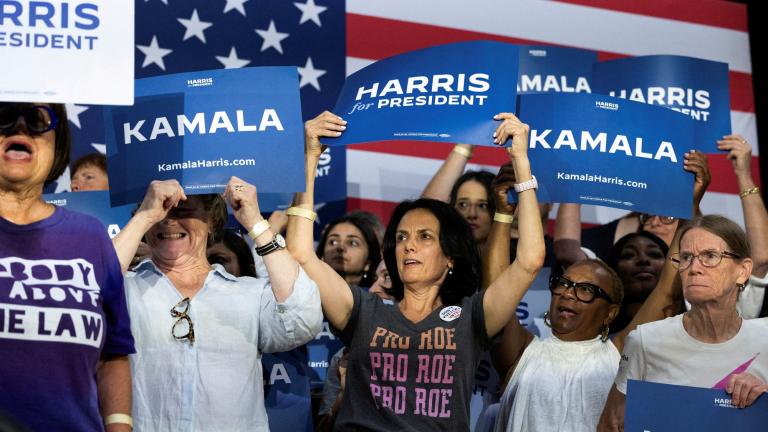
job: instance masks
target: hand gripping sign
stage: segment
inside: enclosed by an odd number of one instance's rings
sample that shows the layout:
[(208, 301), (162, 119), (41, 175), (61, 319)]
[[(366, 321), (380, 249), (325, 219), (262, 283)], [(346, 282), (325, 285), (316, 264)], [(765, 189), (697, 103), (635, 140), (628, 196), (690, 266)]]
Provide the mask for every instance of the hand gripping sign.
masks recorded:
[(133, 107), (111, 107), (104, 112), (112, 206), (141, 200), (151, 180), (177, 179), (187, 194), (221, 193), (230, 177), (237, 176), (257, 186), (260, 192), (292, 192), (304, 190), (303, 159), (303, 125), (301, 118), (298, 79), (295, 67), (260, 67), (175, 74), (143, 79), (136, 82), (136, 101)]
[(333, 112), (348, 121), (347, 130), (338, 138), (323, 141), (330, 146), (390, 140), (406, 140), (456, 142), (478, 145), (493, 145), (492, 135), (497, 124), (493, 122), (493, 116), (500, 112), (512, 112), (515, 106), (516, 86), (518, 71), (518, 46), (498, 42), (478, 41), (444, 45), (410, 52), (381, 60), (353, 74), (347, 78)]

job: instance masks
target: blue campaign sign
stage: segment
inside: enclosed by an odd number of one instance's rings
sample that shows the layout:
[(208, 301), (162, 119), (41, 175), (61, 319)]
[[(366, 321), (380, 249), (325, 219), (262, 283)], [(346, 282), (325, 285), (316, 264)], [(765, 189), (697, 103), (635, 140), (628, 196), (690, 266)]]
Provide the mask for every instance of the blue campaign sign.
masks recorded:
[(115, 237), (131, 218), (132, 211), (136, 208), (136, 204), (130, 204), (113, 207), (110, 206), (110, 202), (109, 193), (105, 191), (88, 191), (86, 192), (57, 193), (43, 194), (43, 199), (47, 202), (69, 210), (90, 215), (98, 219), (106, 228), (110, 238)]
[(307, 343), (308, 357), (308, 366), (312, 369), (311, 380), (311, 384), (314, 389), (322, 389), (326, 378), (326, 373), (332, 358), (336, 353), (344, 347), (343, 343), (334, 335), (328, 322), (324, 320), (323, 325), (323, 329), (314, 339)]
[[(346, 150), (342, 147), (330, 147), (321, 155), (317, 170), (315, 188), (315, 201), (318, 206), (329, 202), (345, 200), (347, 196), (346, 189)], [(266, 194), (259, 193), (259, 205), (262, 212), (271, 212), (275, 210), (284, 210), (289, 207), (293, 197), (292, 193), (271, 194), (265, 193)], [(343, 215), (344, 211), (337, 216)]]
[[(563, 202), (599, 205), (668, 216), (691, 218), (694, 175), (683, 170), (684, 153), (698, 147), (694, 137), (694, 120), (680, 113), (660, 107), (594, 94), (565, 94), (552, 93), (519, 96), (519, 118), (530, 125), (529, 155), (533, 172), (539, 183), (537, 194), (541, 202)], [(509, 198), (517, 198), (512, 192)]]
[(410, 52), (381, 60), (349, 76), (345, 82), (334, 110), (336, 114), (348, 121), (347, 130), (338, 139), (325, 139), (325, 143), (331, 146), (390, 140), (409, 140), (468, 143), (478, 145), (493, 145), (492, 135), (497, 125), (492, 118), (497, 112), (514, 112), (519, 55), (517, 46), (500, 42), (477, 41), (443, 45)]
[(597, 52), (583, 49), (534, 45), (520, 45), (519, 74), (517, 89), (518, 94), (524, 94), (548, 92), (577, 93), (591, 93), (591, 80), (593, 67), (597, 60)]
[(293, 192), (303, 190), (303, 128), (296, 67), (261, 67), (174, 74), (136, 80), (136, 103), (131, 107), (109, 107), (105, 113), (105, 127), (112, 203), (122, 204), (141, 200), (151, 180), (178, 179), (187, 194), (220, 193), (233, 174), (256, 185), (260, 192)]
[(731, 404), (731, 397), (724, 390), (681, 386), (629, 380), (628, 384), (624, 430), (628, 432), (671, 432), (686, 431), (709, 432), (738, 431), (765, 431), (768, 424), (768, 395), (764, 394), (751, 406), (743, 409), (738, 409)]
[(262, 359), (264, 386), (264, 400), (271, 432), (286, 432), (313, 431), (312, 407), (310, 389), (310, 381), (306, 347), (300, 347), (286, 352), (267, 354), (263, 354)]
[(689, 57), (666, 55), (655, 55), (620, 59), (595, 63), (593, 75), (593, 91), (644, 103), (664, 106), (684, 113), (697, 121), (696, 132), (704, 152), (718, 152), (715, 141), (731, 133), (729, 75), (728, 64)]

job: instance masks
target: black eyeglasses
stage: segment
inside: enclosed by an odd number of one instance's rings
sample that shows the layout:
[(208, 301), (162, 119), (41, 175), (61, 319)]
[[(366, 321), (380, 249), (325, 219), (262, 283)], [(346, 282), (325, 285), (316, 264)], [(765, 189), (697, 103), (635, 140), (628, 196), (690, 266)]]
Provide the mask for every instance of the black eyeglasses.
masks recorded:
[(27, 131), (31, 134), (38, 135), (55, 129), (58, 124), (58, 119), (54, 111), (51, 107), (44, 105), (38, 105), (8, 104), (0, 104), (0, 134), (7, 136), (13, 134), (20, 119), (23, 119)]
[(658, 217), (661, 223), (665, 225), (669, 225), (674, 223), (677, 219), (675, 217), (667, 216), (662, 216), (652, 215), (644, 213), (641, 213), (639, 216), (640, 225), (643, 225), (651, 220), (655, 217)]
[(693, 259), (697, 258), (704, 267), (711, 268), (718, 266), (721, 262), (723, 258), (740, 259), (742, 258), (738, 255), (727, 251), (705, 250), (698, 254), (694, 254), (690, 252), (682, 252), (673, 254), (670, 258), (674, 266), (681, 270), (685, 270), (692, 265)]
[(171, 316), (177, 319), (172, 328), (172, 336), (176, 339), (182, 341), (185, 339), (189, 340), (190, 344), (194, 344), (195, 339), (194, 326), (192, 321), (188, 313), (191, 301), (190, 298), (186, 297), (178, 303), (170, 310)]
[(562, 295), (570, 288), (572, 288), (577, 299), (584, 303), (590, 303), (596, 299), (594, 298), (600, 298), (610, 303), (614, 303), (608, 293), (596, 285), (588, 282), (574, 282), (563, 276), (556, 276), (554, 275), (550, 277), (549, 286), (550, 290), (553, 295)]

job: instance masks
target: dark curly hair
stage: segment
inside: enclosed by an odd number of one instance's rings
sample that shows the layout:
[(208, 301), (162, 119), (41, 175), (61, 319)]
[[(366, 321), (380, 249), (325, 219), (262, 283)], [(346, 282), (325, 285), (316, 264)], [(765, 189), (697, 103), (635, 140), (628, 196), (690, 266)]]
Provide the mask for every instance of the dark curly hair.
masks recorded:
[(413, 201), (404, 201), (395, 208), (392, 215), (385, 234), (383, 246), (384, 258), (386, 266), (390, 271), (390, 276), (392, 283), (392, 294), (399, 302), (404, 296), (404, 286), (399, 274), (396, 255), (396, 236), (398, 225), (406, 213), (418, 209), (425, 209), (435, 216), (439, 223), (439, 241), (443, 254), (453, 260), (453, 267), (452, 274), (448, 275), (440, 288), (440, 297), (443, 305), (454, 305), (460, 302), (462, 298), (469, 296), (477, 291), (481, 283), (481, 265), (479, 252), (468, 223), (454, 207), (441, 201), (423, 198)]

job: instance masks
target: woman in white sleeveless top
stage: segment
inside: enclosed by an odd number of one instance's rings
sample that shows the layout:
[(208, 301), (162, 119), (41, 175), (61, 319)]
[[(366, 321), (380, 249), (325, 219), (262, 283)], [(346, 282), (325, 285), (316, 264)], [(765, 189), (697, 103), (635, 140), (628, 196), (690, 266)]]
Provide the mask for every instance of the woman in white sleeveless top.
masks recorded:
[[(561, 276), (553, 276), (550, 281), (551, 303), (545, 321), (552, 329), (552, 337), (540, 339), (532, 334), (515, 319), (505, 327), (502, 343), (494, 349), (494, 362), (500, 376), (506, 377), (500, 410), (495, 425), (495, 431), (594, 431), (618, 368), (623, 342), (628, 332), (640, 322), (647, 322), (663, 318), (663, 308), (673, 302), (674, 269), (670, 267), (662, 272), (659, 285), (627, 329), (615, 335), (612, 340), (608, 338), (610, 323), (618, 313), (623, 296), (623, 289), (620, 279), (612, 269), (600, 260), (586, 260), (574, 264)], [(503, 214), (512, 215), (515, 209), (507, 203), (506, 192), (515, 179), (505, 178), (503, 169), (496, 181), (494, 190), (497, 212), (502, 214), (492, 226), (485, 258), (485, 278), (492, 281), (509, 263), (509, 224)]]

